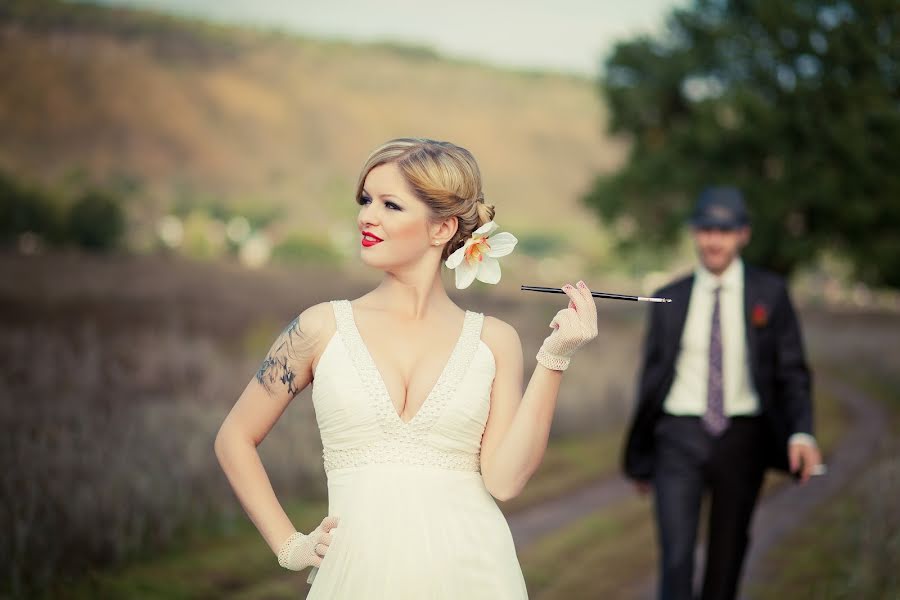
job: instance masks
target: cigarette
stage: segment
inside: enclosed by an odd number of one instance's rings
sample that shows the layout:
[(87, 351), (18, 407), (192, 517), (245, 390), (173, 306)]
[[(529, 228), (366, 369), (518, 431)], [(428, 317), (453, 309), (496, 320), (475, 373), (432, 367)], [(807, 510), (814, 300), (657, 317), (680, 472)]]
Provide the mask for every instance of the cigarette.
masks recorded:
[(811, 469), (810, 476), (818, 476), (825, 475), (828, 470), (826, 465), (821, 463), (816, 465)]
[[(591, 292), (592, 297), (599, 298), (614, 299), (647, 302), (670, 303), (672, 299), (666, 298), (646, 297), (604, 292), (595, 292)], [(561, 288), (543, 287), (539, 286), (521, 285), (521, 291), (533, 291), (549, 293), (566, 293)]]

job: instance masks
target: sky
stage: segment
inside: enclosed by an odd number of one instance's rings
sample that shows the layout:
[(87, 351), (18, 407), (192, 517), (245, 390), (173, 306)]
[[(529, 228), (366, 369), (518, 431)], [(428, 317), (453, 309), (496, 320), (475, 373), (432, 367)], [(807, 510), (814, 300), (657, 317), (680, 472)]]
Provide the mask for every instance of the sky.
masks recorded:
[(515, 68), (559, 71), (589, 76), (599, 73), (603, 58), (615, 42), (642, 33), (654, 33), (662, 28), (667, 14), (674, 8), (689, 5), (688, 0), (295, 0), (95, 0), (95, 3), (147, 7), (171, 13), (201, 17), (215, 21), (275, 28), (322, 38), (356, 41), (381, 41), (426, 46), (446, 55)]

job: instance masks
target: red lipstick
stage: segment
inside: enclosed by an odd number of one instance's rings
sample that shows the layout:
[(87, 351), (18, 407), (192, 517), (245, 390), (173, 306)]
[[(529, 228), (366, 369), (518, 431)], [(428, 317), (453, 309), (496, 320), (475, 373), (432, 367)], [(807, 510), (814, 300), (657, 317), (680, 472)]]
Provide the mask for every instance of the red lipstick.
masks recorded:
[(363, 231), (362, 234), (363, 235), (361, 243), (363, 247), (371, 247), (384, 240), (366, 231)]

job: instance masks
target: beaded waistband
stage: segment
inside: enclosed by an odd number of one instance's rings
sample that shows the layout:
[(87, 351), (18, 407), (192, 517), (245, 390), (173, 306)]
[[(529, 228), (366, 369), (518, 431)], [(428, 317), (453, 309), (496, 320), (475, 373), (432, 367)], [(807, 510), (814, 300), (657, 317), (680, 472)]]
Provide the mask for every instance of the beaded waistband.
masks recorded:
[(327, 449), (323, 451), (325, 473), (335, 469), (363, 466), (373, 464), (401, 464), (427, 466), (452, 470), (471, 471), (476, 472), (480, 471), (480, 455), (439, 449), (434, 447), (402, 440), (386, 440), (360, 447), (345, 449)]

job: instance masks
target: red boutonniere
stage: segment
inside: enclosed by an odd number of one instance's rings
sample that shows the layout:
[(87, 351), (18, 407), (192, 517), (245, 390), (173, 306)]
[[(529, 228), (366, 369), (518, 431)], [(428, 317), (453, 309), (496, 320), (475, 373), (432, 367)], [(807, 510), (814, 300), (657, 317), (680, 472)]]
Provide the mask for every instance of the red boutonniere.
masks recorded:
[(760, 328), (766, 326), (769, 316), (767, 308), (761, 304), (755, 304), (752, 309), (751, 314), (751, 322), (754, 327)]

